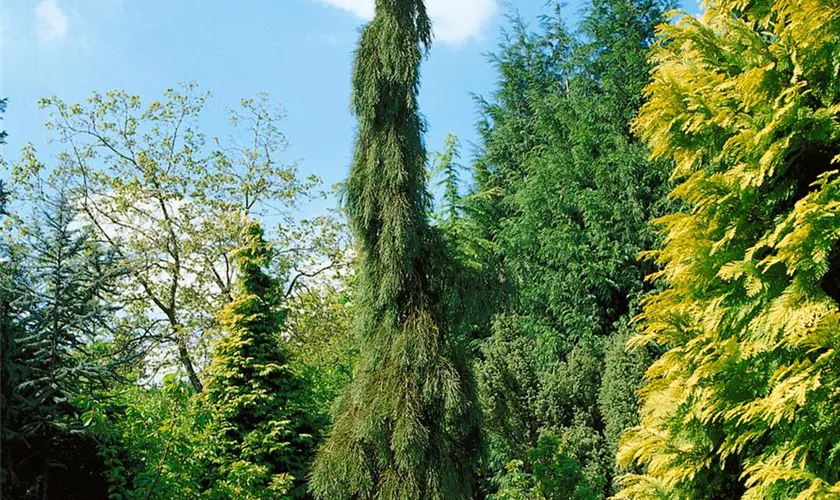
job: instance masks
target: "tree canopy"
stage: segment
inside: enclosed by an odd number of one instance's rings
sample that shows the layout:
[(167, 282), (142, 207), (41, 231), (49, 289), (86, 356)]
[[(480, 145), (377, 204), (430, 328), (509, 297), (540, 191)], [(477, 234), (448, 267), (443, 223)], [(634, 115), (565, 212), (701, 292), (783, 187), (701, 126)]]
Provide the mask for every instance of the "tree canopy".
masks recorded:
[(580, 479), (594, 498), (603, 498), (611, 492), (615, 468), (612, 461), (621, 431), (636, 420), (637, 406), (632, 392), (639, 387), (649, 354), (625, 352), (623, 348), (640, 298), (651, 288), (643, 280), (653, 267), (635, 260), (638, 252), (651, 248), (657, 238), (646, 222), (665, 207), (666, 162), (647, 160), (648, 150), (630, 132), (629, 123), (638, 109), (649, 68), (644, 58), (658, 23), (662, 22), (667, 3), (600, 0), (590, 3), (576, 32), (567, 28), (558, 5), (533, 34), (521, 20), (515, 20), (494, 60), (501, 76), (497, 92), (483, 102), (483, 148), (476, 164), (477, 191), (474, 195), (494, 217), (476, 219), (494, 244), (502, 275), (510, 290), (494, 318), (492, 332), (483, 345), (479, 373), (487, 418), (487, 430), (495, 436), (489, 474), (504, 474), (505, 462), (520, 460), (528, 473), (538, 465), (527, 457), (550, 450), (581, 469)]

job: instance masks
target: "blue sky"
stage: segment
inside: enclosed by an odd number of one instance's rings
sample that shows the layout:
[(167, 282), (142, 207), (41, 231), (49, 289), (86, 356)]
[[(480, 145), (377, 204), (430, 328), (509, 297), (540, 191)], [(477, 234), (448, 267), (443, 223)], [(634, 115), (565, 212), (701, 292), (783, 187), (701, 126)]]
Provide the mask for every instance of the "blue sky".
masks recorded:
[[(224, 108), (263, 90), (289, 114), (282, 128), (292, 145), (285, 159), (301, 161), (301, 173), (316, 173), (329, 185), (345, 178), (351, 158), (354, 124), (349, 108), (351, 56), (361, 26), (372, 11), (372, 0), (0, 0), (0, 95), (10, 98), (3, 126), (10, 134), (2, 155), (13, 161), (24, 144), (32, 141), (47, 164), (53, 152), (42, 124), (48, 119), (36, 106), (39, 97), (55, 95), (70, 103), (84, 100), (93, 91), (123, 89), (148, 101), (159, 98), (165, 89), (192, 79), (212, 95), (201, 124), (210, 136), (225, 134)], [(436, 42), (423, 68), (421, 106), (429, 126), (426, 146), (431, 150), (441, 147), (448, 132), (457, 134), (465, 146), (464, 156), (469, 156), (477, 115), (470, 93), (489, 94), (497, 77), (485, 54), (497, 46), (500, 28), (506, 24), (505, 15), (515, 8), (529, 21), (546, 10), (545, 0), (521, 0), (505, 3), (498, 0), (425, 0), (435, 23)], [(567, 11), (572, 17), (580, 8), (580, 0), (570, 1)]]

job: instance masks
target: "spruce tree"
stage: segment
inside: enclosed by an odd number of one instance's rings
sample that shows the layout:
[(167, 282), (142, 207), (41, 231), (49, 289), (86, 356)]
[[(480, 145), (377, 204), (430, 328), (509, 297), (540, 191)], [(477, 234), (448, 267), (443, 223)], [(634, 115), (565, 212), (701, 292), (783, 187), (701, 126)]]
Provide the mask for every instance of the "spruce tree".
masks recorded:
[(0, 267), (0, 325), (2, 356), (2, 474), (2, 491), (13, 498), (79, 498), (79, 482), (87, 482), (87, 493), (94, 496), (105, 494), (99, 459), (79, 417), (79, 397), (88, 397), (110, 379), (110, 372), (104, 362), (93, 354), (92, 346), (113, 331), (115, 308), (113, 304), (114, 284), (122, 276), (113, 254), (102, 250), (90, 231), (77, 226), (77, 213), (63, 191), (52, 198), (41, 196), (36, 216), (19, 228), (25, 236), (17, 245), (3, 245)]
[[(12, 478), (12, 459), (10, 446), (15, 434), (10, 425), (12, 418), (13, 389), (16, 381), (15, 372), (12, 362), (15, 356), (15, 348), (14, 339), (17, 335), (12, 303), (15, 297), (11, 291), (15, 276), (15, 269), (6, 258), (0, 264), (0, 498), (5, 498), (7, 486), (11, 484)], [(4, 248), (3, 255), (7, 253)]]
[(0, 489), (9, 491), (17, 480), (16, 455), (21, 448), (19, 428), (21, 424), (22, 410), (16, 399), (18, 385), (22, 382), (21, 377), (24, 368), (20, 362), (18, 343), (20, 339), (26, 336), (27, 312), (32, 309), (31, 296), (22, 292), (20, 285), (28, 280), (21, 261), (24, 260), (23, 251), (5, 242), (0, 242), (0, 444)]
[(377, 0), (375, 17), (363, 31), (357, 49), (353, 80), (353, 109), (358, 120), (355, 156), (346, 188), (346, 210), (359, 252), (356, 318), (360, 355), (353, 380), (338, 403), (331, 435), (316, 458), (310, 487), (321, 500), (357, 499), (398, 500), (454, 500), (471, 498), (479, 437), (478, 416), (467, 356), (452, 319), (449, 282), (453, 268), (440, 233), (428, 223), (430, 201), (427, 193), (422, 121), (418, 108), (419, 66), (432, 39), (430, 22), (422, 0)]
[(306, 496), (305, 479), (309, 463), (314, 452), (316, 435), (320, 426), (316, 420), (309, 417), (311, 407), (304, 382), (291, 368), (289, 352), (280, 336), (285, 314), (280, 308), (281, 290), (276, 280), (266, 273), (272, 254), (270, 246), (263, 240), (263, 230), (257, 222), (248, 222), (242, 230), (242, 245), (233, 254), (236, 273), (236, 289), (233, 299), (218, 312), (218, 319), (226, 334), (216, 345), (205, 390), (198, 398), (208, 408), (212, 419), (207, 429), (214, 474), (209, 480), (210, 498), (251, 499), (301, 498)]
[[(12, 251), (7, 243), (0, 241), (0, 442), (7, 443), (14, 437), (14, 430), (10, 427), (11, 419), (10, 403), (16, 380), (16, 368), (13, 362), (17, 353), (14, 338), (18, 336), (19, 328), (16, 320), (21, 314), (15, 310), (18, 296), (12, 285), (23, 277), (19, 264), (11, 262)], [(11, 474), (6, 464), (9, 464), (8, 446), (1, 446), (0, 451), (0, 485), (7, 484), (7, 477)], [(0, 217), (7, 216), (7, 205), (9, 201), (9, 194), (3, 181), (0, 179)], [(6, 98), (0, 98), (0, 117), (5, 111), (7, 102)], [(0, 130), (0, 145), (5, 144), (7, 135), (6, 130)]]
[(660, 275), (668, 287), (644, 302), (643, 331), (631, 342), (637, 345), (652, 343), (668, 349), (646, 374), (641, 423), (624, 436), (618, 458), (644, 467), (642, 474), (626, 476), (619, 498), (764, 499), (838, 498), (840, 494), (840, 310), (840, 258), (840, 177), (836, 166), (840, 156), (840, 6), (827, 0), (761, 0), (749, 2), (718, 0), (710, 2), (702, 19), (686, 15), (661, 29), (661, 40), (652, 54), (656, 65), (636, 126), (655, 156), (675, 159), (673, 196), (683, 208), (658, 220), (665, 244), (650, 255), (665, 267)]

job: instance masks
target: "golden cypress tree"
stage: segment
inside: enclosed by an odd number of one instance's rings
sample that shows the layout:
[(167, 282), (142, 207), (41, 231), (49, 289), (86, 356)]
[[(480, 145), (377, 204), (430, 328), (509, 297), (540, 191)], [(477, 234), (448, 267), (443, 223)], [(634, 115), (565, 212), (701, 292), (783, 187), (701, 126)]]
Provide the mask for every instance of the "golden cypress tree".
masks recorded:
[(357, 48), (353, 79), (353, 109), (358, 121), (355, 156), (346, 188), (346, 209), (359, 253), (356, 318), (360, 354), (354, 378), (339, 401), (330, 437), (315, 458), (310, 489), (321, 499), (454, 500), (470, 498), (478, 446), (478, 420), (474, 389), (464, 348), (452, 326), (452, 278), (456, 274), (438, 230), (428, 223), (429, 196), (426, 190), (425, 153), (422, 139), (423, 127), (418, 108), (419, 66), (431, 41), (430, 23), (422, 0), (376, 0), (376, 16), (363, 31)]
[(241, 230), (242, 245), (232, 254), (238, 278), (234, 298), (219, 311), (217, 318), (227, 333), (215, 347), (205, 391), (199, 394), (199, 404), (205, 406), (212, 418), (206, 432), (206, 442), (212, 472), (206, 480), (210, 490), (205, 493), (209, 498), (264, 499), (307, 498), (305, 480), (320, 424), (311, 414), (313, 405), (304, 380), (290, 367), (290, 354), (280, 336), (286, 313), (280, 306), (280, 287), (274, 278), (266, 273), (272, 258), (272, 249), (263, 237), (263, 229), (259, 223), (250, 220)]
[(668, 287), (645, 302), (641, 331), (630, 346), (652, 343), (668, 348), (648, 371), (640, 425), (625, 434), (618, 460), (641, 465), (644, 473), (626, 476), (618, 498), (740, 498), (763, 499), (840, 497), (840, 292), (840, 175), (837, 168), (840, 150), (840, 4), (832, 0), (712, 0), (701, 20), (688, 15), (660, 28), (660, 41), (653, 53), (655, 68), (636, 127), (655, 157), (675, 160), (673, 197), (683, 209), (657, 220), (665, 239), (661, 248), (650, 255), (664, 267), (656, 277), (664, 279)]

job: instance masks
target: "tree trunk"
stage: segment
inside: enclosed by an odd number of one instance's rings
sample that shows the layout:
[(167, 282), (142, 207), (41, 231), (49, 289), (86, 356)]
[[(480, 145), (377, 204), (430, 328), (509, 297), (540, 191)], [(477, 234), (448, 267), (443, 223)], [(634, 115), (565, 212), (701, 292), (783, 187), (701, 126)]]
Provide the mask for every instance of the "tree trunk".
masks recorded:
[(178, 351), (178, 357), (181, 364), (185, 370), (191, 384), (197, 392), (203, 391), (203, 386), (196, 372), (184, 338), (182, 335), (180, 324), (174, 311), (174, 305), (170, 308), (161, 307), (168, 318)]
[(191, 384), (197, 392), (201, 392), (203, 390), (203, 386), (195, 370), (185, 342), (180, 336), (177, 341), (179, 360), (186, 371)]

